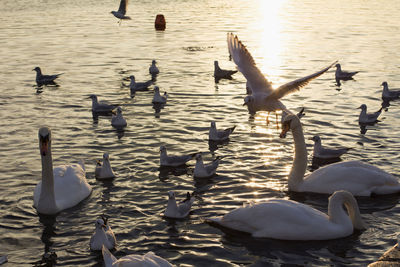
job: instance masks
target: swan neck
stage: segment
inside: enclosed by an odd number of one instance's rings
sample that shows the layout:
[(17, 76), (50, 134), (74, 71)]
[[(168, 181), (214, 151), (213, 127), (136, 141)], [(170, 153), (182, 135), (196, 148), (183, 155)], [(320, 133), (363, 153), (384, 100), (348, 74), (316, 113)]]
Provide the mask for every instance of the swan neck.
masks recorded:
[[(328, 210), (328, 215), (330, 220), (334, 223), (343, 224), (350, 219), (352, 224), (355, 229), (365, 229), (365, 225), (362, 219), (357, 202), (351, 193), (344, 191), (336, 192), (331, 196), (329, 201)], [(347, 214), (343, 208), (343, 204), (347, 211)]]
[(307, 166), (307, 151), (301, 124), (299, 122), (298, 126), (293, 128), (292, 133), (294, 141), (294, 155), (293, 164), (291, 170), (289, 174), (288, 183), (289, 190), (298, 191), (301, 184), (302, 184), (304, 176)]
[(49, 146), (48, 152), (46, 155), (42, 155), (42, 182), (40, 196), (37, 209), (41, 213), (45, 213), (52, 214), (57, 212), (57, 208), (55, 199), (54, 184), (53, 164), (52, 160), (51, 147)]

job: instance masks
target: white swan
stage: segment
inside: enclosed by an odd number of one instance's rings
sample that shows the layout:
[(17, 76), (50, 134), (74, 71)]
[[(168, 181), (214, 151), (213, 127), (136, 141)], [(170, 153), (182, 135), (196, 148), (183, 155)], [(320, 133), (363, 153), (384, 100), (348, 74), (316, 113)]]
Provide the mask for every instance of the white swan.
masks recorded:
[(400, 192), (400, 185), (396, 177), (374, 166), (358, 161), (339, 162), (319, 168), (306, 177), (304, 177), (307, 167), (307, 151), (302, 128), (300, 121), (296, 115), (290, 114), (285, 117), (282, 124), (282, 130), (281, 137), (285, 137), (287, 131), (291, 130), (292, 132), (295, 145), (295, 153), (291, 170), (288, 179), (288, 187), (290, 191), (303, 192), (312, 192), (326, 194), (331, 194), (338, 190), (346, 190), (357, 196), (369, 196), (372, 194), (391, 194)]
[(165, 217), (174, 218), (182, 218), (186, 217), (189, 213), (192, 205), (195, 199), (192, 193), (192, 196), (188, 191), (186, 197), (181, 203), (180, 201), (179, 205), (178, 205), (175, 198), (175, 194), (174, 191), (170, 191), (169, 190), (168, 195), (169, 196), (167, 206), (165, 211), (164, 214)]
[(149, 252), (144, 255), (140, 255), (134, 254), (125, 256), (119, 259), (116, 259), (107, 248), (103, 245), (102, 251), (105, 267), (162, 267), (172, 267), (172, 265), (166, 260), (156, 255), (152, 252)]
[[(290, 200), (278, 199), (272, 199), (262, 202), (241, 207), (229, 212), (221, 218), (207, 220), (212, 223), (236, 230), (249, 233), (254, 237), (263, 238), (270, 238), (286, 240), (324, 240), (340, 238), (348, 236), (352, 234), (354, 229), (364, 229), (365, 227), (355, 198), (348, 191), (337, 191), (329, 198), (328, 215), (318, 210), (304, 204)], [(343, 209), (343, 205), (347, 208), (347, 212)]]
[(116, 245), (116, 239), (114, 233), (108, 223), (106, 218), (102, 216), (102, 218), (96, 220), (95, 225), (96, 228), (95, 231), (91, 237), (90, 242), (90, 249), (94, 251), (98, 250), (102, 250), (103, 245), (108, 249), (113, 249)]
[(108, 153), (104, 153), (103, 156), (103, 163), (102, 163), (99, 161), (97, 162), (95, 170), (95, 177), (98, 179), (105, 179), (114, 178), (115, 176), (115, 175), (111, 166)]
[(51, 150), (51, 129), (44, 127), (39, 129), (39, 146), (42, 162), (42, 181), (37, 184), (34, 191), (34, 206), (40, 214), (55, 214), (63, 210), (74, 206), (89, 196), (92, 190), (91, 186), (87, 183), (85, 175), (85, 169), (83, 163), (68, 165), (64, 165), (57, 167), (53, 170), (53, 166)]

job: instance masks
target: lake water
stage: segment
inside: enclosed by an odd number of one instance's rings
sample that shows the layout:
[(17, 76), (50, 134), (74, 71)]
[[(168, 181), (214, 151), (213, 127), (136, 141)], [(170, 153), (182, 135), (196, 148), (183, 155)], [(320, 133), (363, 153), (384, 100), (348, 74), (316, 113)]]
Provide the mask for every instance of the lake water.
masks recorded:
[[(355, 80), (343, 82), (339, 88), (335, 82), (333, 69), (312, 82), (300, 91), (285, 97), (282, 102), (294, 112), (305, 106), (306, 116), (302, 119), (306, 139), (318, 133), (326, 145), (354, 147), (342, 160), (363, 160), (399, 177), (400, 155), (400, 102), (393, 102), (381, 116), (380, 122), (361, 135), (358, 124), (359, 106), (365, 102), (372, 112), (381, 107), (381, 83), (386, 80), (390, 87), (400, 87), (400, 17), (396, 15), (400, 2), (396, 0), (370, 1), (303, 1), (299, 0), (267, 1), (190, 0), (186, 1), (131, 1), (127, 12), (133, 19), (119, 24), (109, 12), (118, 8), (119, 1), (3, 0), (0, 7), (0, 115), (0, 180), (0, 255), (8, 254), (10, 262), (4, 266), (45, 265), (45, 255), (51, 255), (59, 266), (102, 266), (102, 255), (89, 251), (89, 239), (94, 230), (94, 222), (100, 214), (108, 214), (119, 245), (114, 253), (118, 258), (131, 253), (145, 253), (150, 250), (178, 266), (262, 266), (288, 264), (299, 265), (340, 265), (365, 266), (394, 244), (399, 230), (399, 196), (368, 198), (358, 198), (362, 215), (369, 228), (343, 239), (319, 242), (293, 242), (251, 238), (222, 231), (203, 222), (204, 218), (222, 215), (246, 202), (274, 198), (292, 199), (303, 202), (323, 211), (327, 211), (327, 196), (287, 194), (287, 176), (292, 163), (293, 141), (291, 134), (280, 140), (273, 113), (269, 127), (265, 124), (266, 112), (260, 112), (252, 119), (242, 105), (245, 94), (245, 78), (239, 73), (231, 80), (221, 80), (217, 85), (213, 78), (213, 61), (218, 60), (222, 68), (233, 69), (235, 64), (228, 60), (226, 33), (234, 31), (249, 49), (263, 73), (277, 85), (308, 75), (338, 59), (345, 70), (359, 70)], [(39, 217), (33, 207), (33, 189), (42, 177), (38, 144), (38, 130), (43, 124), (52, 128), (54, 165), (85, 159), (87, 178), (93, 189), (91, 196), (79, 205), (52, 217)], [(167, 173), (159, 170), (159, 145), (166, 145), (170, 153), (176, 154), (203, 151), (206, 161), (217, 155), (225, 156), (214, 178), (203, 180), (192, 179), (193, 162), (185, 169)], [(121, 86), (122, 79), (134, 74), (139, 82), (149, 79), (148, 68), (152, 59), (157, 59), (160, 72), (155, 84), (170, 95), (167, 104), (158, 114), (152, 107), (152, 91), (138, 93), (131, 99), (128, 89)], [(95, 93), (99, 99), (121, 104), (128, 125), (123, 133), (115, 131), (110, 124), (110, 116), (93, 120), (89, 95)], [(179, 200), (188, 191), (196, 191), (196, 198), (191, 215), (185, 220), (167, 220), (162, 217), (169, 190), (174, 190)], [(211, 120), (215, 120), (218, 127), (237, 126), (229, 142), (210, 154), (208, 142), (208, 130)], [(108, 152), (118, 178), (108, 182), (97, 181), (94, 176), (95, 159), (101, 159), (103, 152)], [(40, 66), (44, 73), (64, 73), (58, 80), (59, 87), (46, 87), (36, 90), (34, 66)], [(163, 13), (168, 25), (164, 32), (154, 31), (154, 20), (157, 13)], [(311, 165), (311, 141), (307, 141)]]

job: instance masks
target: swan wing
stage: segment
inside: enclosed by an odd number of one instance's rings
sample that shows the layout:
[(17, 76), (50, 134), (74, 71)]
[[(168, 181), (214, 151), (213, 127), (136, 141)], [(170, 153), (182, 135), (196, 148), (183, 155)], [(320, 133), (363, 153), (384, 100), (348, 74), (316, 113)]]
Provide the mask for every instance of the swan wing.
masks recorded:
[[(144, 255), (139, 255), (135, 254), (126, 256), (117, 260), (114, 264), (115, 266), (128, 267), (144, 267), (142, 266), (151, 267), (168, 267), (172, 266), (169, 262), (162, 258), (156, 255), (152, 252), (149, 252)], [(107, 264), (106, 267), (108, 267)]]
[(312, 80), (318, 77), (330, 69), (337, 61), (336, 61), (332, 63), (332, 64), (325, 68), (317, 72), (307, 76), (303, 77), (282, 85), (273, 91), (271, 95), (269, 97), (276, 99), (279, 99), (286, 95), (295, 91), (298, 90), (306, 85)]
[(237, 66), (240, 72), (244, 75), (247, 80), (249, 84), (253, 94), (261, 93), (265, 93), (269, 94), (273, 92), (272, 84), (265, 77), (258, 68), (253, 58), (250, 53), (247, 49), (238, 38), (231, 33), (228, 33), (227, 37), (228, 49), (231, 56), (233, 60)]
[(387, 194), (400, 192), (400, 185), (396, 177), (374, 166), (358, 161), (350, 161), (346, 162), (341, 162), (332, 164), (318, 169), (305, 178), (300, 188), (300, 191), (307, 192), (312, 192), (330, 194), (338, 190), (346, 190), (357, 196), (369, 196), (373, 193), (378, 194)]
[(65, 165), (54, 168), (53, 172), (54, 174), (54, 186), (55, 196), (57, 207), (61, 209), (65, 209), (74, 206), (84, 199), (90, 195), (91, 191), (91, 186), (87, 183), (85, 175), (85, 171), (80, 164), (73, 164), (71, 165)]
[(239, 208), (232, 211), (225, 215), (218, 223), (222, 226), (249, 233), (256, 237), (271, 238), (289, 240), (317, 240), (334, 238), (338, 236), (341, 229), (336, 225), (330, 221), (327, 215), (315, 209), (301, 203), (288, 200), (279, 199), (275, 199), (264, 202)]

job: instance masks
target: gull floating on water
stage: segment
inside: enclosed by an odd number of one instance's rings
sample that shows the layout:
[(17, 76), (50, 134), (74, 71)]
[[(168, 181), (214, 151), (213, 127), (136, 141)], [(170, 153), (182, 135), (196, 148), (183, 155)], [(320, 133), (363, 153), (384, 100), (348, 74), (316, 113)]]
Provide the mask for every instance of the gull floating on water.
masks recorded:
[(108, 249), (112, 249), (115, 247), (116, 243), (116, 239), (114, 234), (111, 228), (108, 223), (108, 219), (103, 216), (101, 216), (102, 218), (96, 220), (95, 225), (96, 228), (90, 240), (90, 249), (94, 251), (98, 250), (102, 250), (103, 245), (104, 246)]
[(215, 121), (211, 121), (211, 126), (209, 130), (209, 140), (214, 141), (223, 141), (229, 139), (230, 134), (233, 132), (236, 126), (231, 127), (223, 130), (217, 130)]
[(114, 178), (115, 176), (115, 175), (111, 166), (108, 153), (104, 153), (103, 156), (103, 160), (102, 164), (101, 161), (97, 161), (96, 167), (95, 170), (95, 177), (98, 179), (105, 179)]
[(169, 191), (168, 194), (169, 198), (168, 199), (168, 203), (166, 209), (164, 213), (164, 216), (170, 218), (182, 218), (186, 217), (189, 213), (192, 205), (195, 199), (192, 193), (192, 196), (188, 191), (186, 197), (181, 203), (177, 204), (174, 191)]
[(154, 104), (165, 104), (167, 100), (167, 91), (166, 93), (165, 91), (163, 96), (160, 95), (159, 88), (160, 87), (156, 86), (154, 88), (154, 94), (152, 102)]
[(157, 61), (156, 63), (156, 60), (152, 60), (152, 64), (149, 68), (149, 73), (153, 76), (157, 75), (158, 73), (159, 75), (159, 70), (157, 66), (156, 65)]
[(284, 96), (295, 91), (308, 84), (312, 80), (318, 77), (330, 69), (336, 62), (336, 61), (327, 67), (313, 74), (295, 80), (285, 84), (275, 89), (273, 89), (271, 82), (267, 80), (258, 68), (251, 54), (238, 38), (231, 33), (228, 33), (227, 38), (228, 48), (231, 55), (239, 70), (245, 77), (251, 94), (245, 97), (244, 101), (244, 105), (247, 105), (249, 113), (253, 114), (261, 110), (270, 112), (280, 110), (285, 110), (287, 109), (280, 99)]
[(321, 139), (320, 137), (316, 135), (310, 139), (314, 141), (313, 156), (317, 158), (324, 159), (331, 159), (338, 158), (349, 151), (352, 148), (348, 148), (332, 149), (324, 148), (322, 145)]
[(98, 102), (98, 99), (96, 95), (94, 94), (93, 94), (88, 97), (92, 99), (92, 112), (99, 113), (103, 113), (112, 112), (117, 106), (118, 105), (113, 105), (103, 101)]
[(359, 123), (363, 124), (367, 124), (374, 123), (378, 120), (379, 115), (381, 114), (382, 108), (380, 108), (377, 112), (371, 113), (367, 113), (367, 106), (364, 104), (363, 104), (358, 108), (361, 108), (361, 112), (359, 116)]
[(219, 156), (215, 158), (212, 162), (208, 164), (204, 164), (201, 153), (196, 154), (196, 163), (194, 171), (194, 177), (197, 178), (207, 178), (212, 176), (215, 175), (217, 169), (220, 161), (223, 158)]
[(128, 0), (121, 0), (120, 3), (120, 5), (118, 11), (111, 11), (111, 12), (115, 17), (121, 19), (117, 22), (120, 24), (122, 20), (128, 20), (132, 19), (130, 17), (125, 15), (126, 13), (128, 2)]
[(132, 266), (143, 267), (173, 267), (170, 263), (164, 259), (156, 255), (152, 252), (149, 252), (144, 255), (140, 255), (136, 254), (127, 255), (119, 259), (116, 259), (107, 248), (103, 245), (102, 252), (105, 267), (122, 267), (126, 266), (128, 267)]
[(229, 79), (233, 78), (230, 76), (234, 74), (238, 71), (236, 70), (225, 70), (220, 68), (218, 62), (219, 61), (214, 61), (214, 76), (216, 80), (217, 80), (224, 78)]
[(136, 76), (132, 75), (130, 77), (130, 83), (129, 87), (130, 87), (131, 94), (135, 94), (138, 91), (147, 91), (149, 86), (151, 86), (153, 83), (153, 81), (151, 80), (144, 82), (137, 82), (135, 81), (135, 77)]
[(122, 114), (122, 110), (121, 107), (118, 106), (116, 110), (116, 114), (113, 114), (112, 117), (111, 121), (111, 125), (116, 128), (119, 129), (123, 128), (127, 126), (127, 123), (125, 119)]
[(388, 85), (386, 81), (384, 81), (381, 85), (383, 86), (382, 97), (382, 98), (384, 101), (388, 101), (400, 98), (400, 90), (389, 90)]
[(164, 146), (160, 146), (160, 166), (163, 166), (176, 167), (184, 165), (189, 161), (195, 157), (197, 153), (187, 154), (189, 155), (173, 156), (168, 156), (166, 147)]
[(32, 70), (36, 71), (36, 81), (39, 86), (42, 85), (55, 84), (55, 79), (57, 79), (60, 75), (64, 74), (63, 73), (51, 75), (43, 75), (41, 71), (40, 67), (36, 67)]
[(342, 71), (341, 66), (339, 63), (335, 65), (336, 69), (335, 76), (335, 78), (337, 81), (342, 80), (348, 80), (353, 79), (353, 76), (359, 72), (357, 71), (354, 72)]

